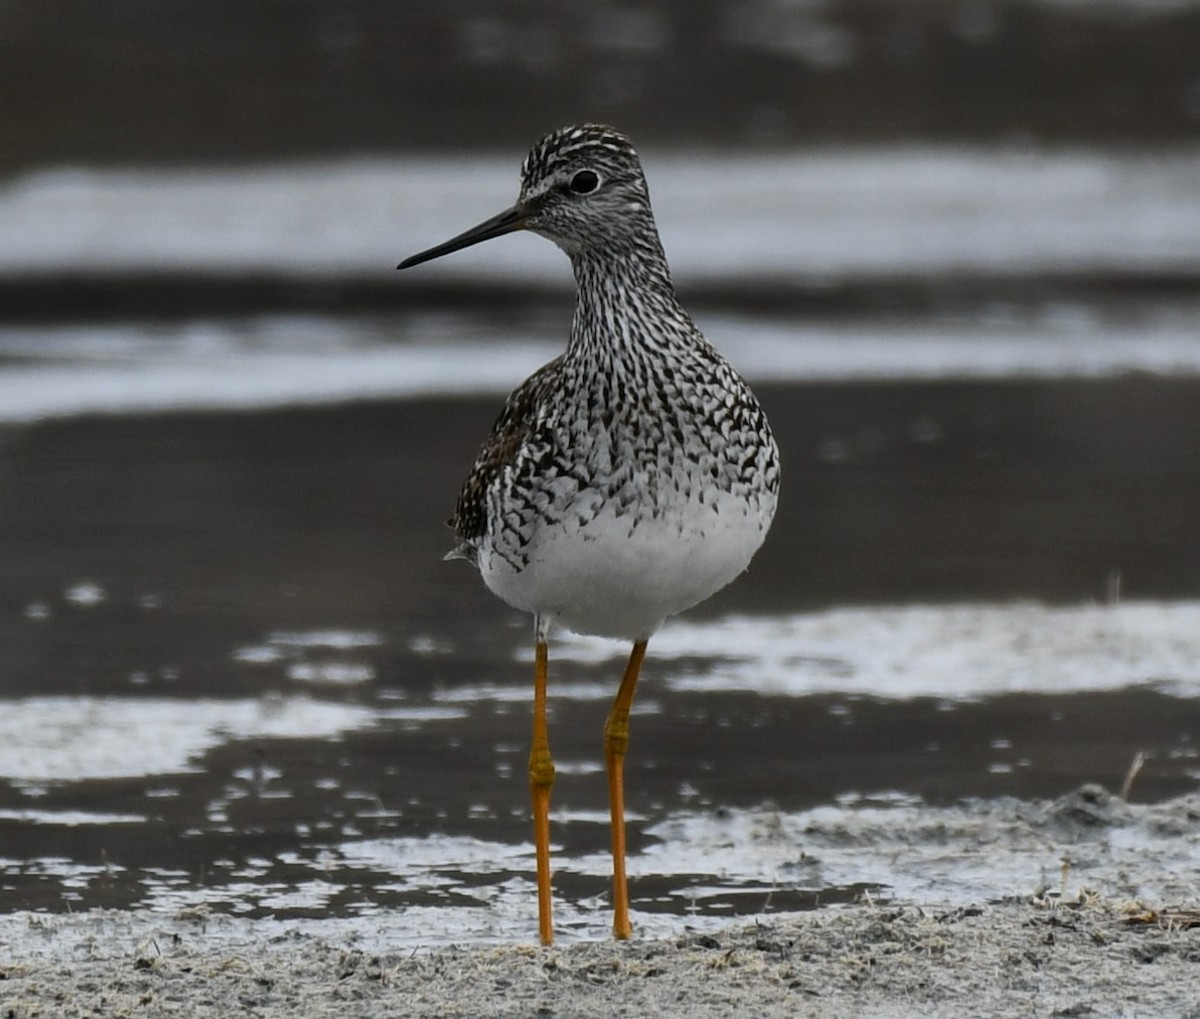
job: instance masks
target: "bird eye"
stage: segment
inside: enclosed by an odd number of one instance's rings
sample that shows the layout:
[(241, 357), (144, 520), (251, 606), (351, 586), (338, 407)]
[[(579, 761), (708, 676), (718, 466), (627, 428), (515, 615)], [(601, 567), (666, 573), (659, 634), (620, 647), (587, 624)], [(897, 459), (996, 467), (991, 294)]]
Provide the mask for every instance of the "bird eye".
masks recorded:
[(570, 190), (577, 194), (587, 194), (593, 192), (599, 186), (600, 180), (599, 176), (593, 171), (589, 170), (581, 170), (575, 174), (570, 183)]

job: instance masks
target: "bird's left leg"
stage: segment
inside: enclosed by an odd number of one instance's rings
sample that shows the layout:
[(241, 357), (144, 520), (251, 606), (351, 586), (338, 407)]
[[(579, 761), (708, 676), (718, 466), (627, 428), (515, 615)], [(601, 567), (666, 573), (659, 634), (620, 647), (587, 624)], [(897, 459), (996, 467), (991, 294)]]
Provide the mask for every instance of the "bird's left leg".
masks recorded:
[(553, 938), (549, 813), (550, 797), (555, 775), (555, 769), (549, 748), (546, 706), (546, 694), (548, 663), (548, 647), (545, 634), (539, 622), (535, 648), (535, 679), (532, 744), (529, 762), (529, 775), (534, 821), (540, 942), (544, 945), (551, 945)]
[(630, 938), (632, 931), (629, 915), (629, 904), (625, 862), (625, 836), (623, 780), (624, 760), (629, 740), (629, 716), (636, 686), (647, 644), (646, 640), (639, 640), (634, 645), (620, 687), (605, 725), (605, 754), (609, 788), (613, 866), (613, 902), (614, 910), (613, 933), (618, 940)]

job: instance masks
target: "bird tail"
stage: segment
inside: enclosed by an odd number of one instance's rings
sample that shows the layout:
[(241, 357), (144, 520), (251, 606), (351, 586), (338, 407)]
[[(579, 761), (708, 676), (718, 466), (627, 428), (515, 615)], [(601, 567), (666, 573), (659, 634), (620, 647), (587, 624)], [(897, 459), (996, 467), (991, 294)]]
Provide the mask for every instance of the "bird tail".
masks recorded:
[(477, 552), (475, 545), (469, 542), (464, 542), (447, 552), (443, 557), (443, 561), (461, 560), (465, 560), (473, 565), (477, 565), (478, 561)]

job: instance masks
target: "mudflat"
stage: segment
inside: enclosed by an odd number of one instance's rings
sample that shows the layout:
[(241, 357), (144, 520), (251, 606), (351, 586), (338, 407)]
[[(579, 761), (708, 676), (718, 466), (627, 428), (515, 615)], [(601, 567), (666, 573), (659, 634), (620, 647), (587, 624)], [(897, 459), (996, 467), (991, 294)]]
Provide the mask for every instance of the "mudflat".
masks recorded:
[[(1005, 833), (1034, 841), (1066, 864), (1055, 888), (1039, 886), (1033, 873), (1028, 894), (948, 908), (910, 901), (856, 904), (757, 919), (696, 933), (681, 919), (678, 933), (668, 937), (564, 942), (546, 949), (519, 940), (497, 944), (392, 949), (386, 936), (367, 923), (332, 934), (317, 924), (246, 921), (197, 909), (166, 917), (143, 911), (97, 910), (76, 915), (12, 914), (0, 920), (5, 955), (0, 964), (0, 1010), (11, 1019), (57, 1016), (139, 1016), (379, 1019), (383, 1017), (609, 1017), (615, 1014), (708, 1017), (898, 1017), (999, 1019), (1016, 1015), (1194, 1017), (1200, 1007), (1200, 906), (1194, 897), (1194, 869), (1179, 871), (1171, 840), (1195, 841), (1200, 802), (1196, 795), (1152, 806), (1128, 806), (1097, 787), (1086, 787), (1055, 801), (1015, 806), (1012, 802), (964, 807), (949, 846), (934, 825), (901, 840), (909, 857), (992, 853)], [(1142, 843), (1136, 873), (1116, 849), (1127, 831), (1160, 834)], [(1144, 878), (1165, 897), (1155, 905), (1123, 894)], [(1079, 884), (1069, 865), (1071, 858), (1086, 862), (1088, 884)], [(896, 842), (877, 832), (880, 853), (894, 851)]]

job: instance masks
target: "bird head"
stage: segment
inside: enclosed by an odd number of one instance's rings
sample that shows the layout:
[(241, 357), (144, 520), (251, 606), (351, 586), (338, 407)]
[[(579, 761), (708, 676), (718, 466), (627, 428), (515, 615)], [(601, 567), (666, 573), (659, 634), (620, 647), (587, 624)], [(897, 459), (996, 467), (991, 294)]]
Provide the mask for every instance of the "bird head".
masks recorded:
[(498, 236), (525, 229), (550, 239), (570, 255), (596, 250), (624, 251), (643, 243), (658, 245), (646, 184), (638, 157), (629, 139), (609, 126), (586, 124), (560, 129), (542, 138), (531, 150), (522, 165), (520, 193), (516, 205), (444, 243), (406, 259), (398, 268), (406, 268)]

